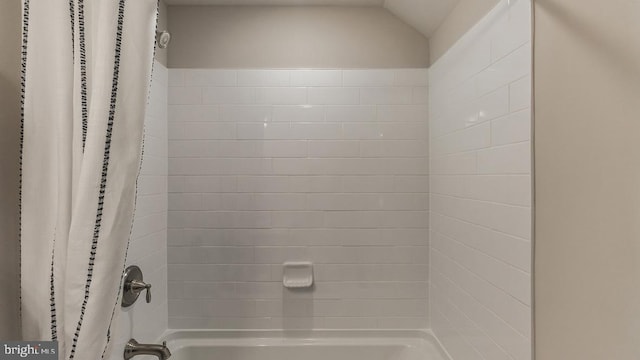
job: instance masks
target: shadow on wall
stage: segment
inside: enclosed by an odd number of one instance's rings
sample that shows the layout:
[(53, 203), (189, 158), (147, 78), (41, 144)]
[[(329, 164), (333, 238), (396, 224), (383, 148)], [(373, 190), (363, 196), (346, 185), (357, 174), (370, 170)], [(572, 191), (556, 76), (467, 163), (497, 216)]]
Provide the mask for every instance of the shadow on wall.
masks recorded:
[(18, 220), (19, 158), (20, 112), (20, 57), (21, 35), (20, 27), (21, 15), (21, 1), (0, 1), (0, 60), (0, 255), (0, 340), (18, 340), (21, 336), (19, 313), (19, 243), (18, 238), (19, 224)]
[[(8, 79), (0, 73), (0, 253), (2, 257), (0, 261), (0, 298), (0, 339), (5, 340), (19, 339), (21, 335), (19, 313), (19, 244), (18, 239), (19, 221), (18, 198), (19, 144), (20, 123), (19, 118), (19, 98), (20, 90), (17, 84), (17, 79)], [(0, 61), (0, 65), (4, 65), (5, 62)], [(18, 72), (17, 67), (15, 73), (17, 77)]]
[[(296, 335), (303, 336), (305, 332), (309, 332), (318, 327), (314, 322), (314, 298), (313, 293), (315, 289), (315, 284), (312, 288), (289, 289), (283, 287), (282, 292), (282, 316), (283, 320), (282, 327), (285, 331), (295, 331)], [(307, 330), (301, 333), (300, 330)]]

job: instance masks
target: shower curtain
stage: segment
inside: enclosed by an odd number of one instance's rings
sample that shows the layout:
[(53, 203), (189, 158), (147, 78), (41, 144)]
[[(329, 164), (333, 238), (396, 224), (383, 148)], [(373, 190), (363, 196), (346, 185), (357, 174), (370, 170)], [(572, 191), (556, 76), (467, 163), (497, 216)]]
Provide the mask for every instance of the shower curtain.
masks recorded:
[(142, 155), (143, 125), (152, 69), (158, 0), (23, 0), (21, 175), (21, 311), (24, 340), (58, 340), (60, 359), (94, 360), (105, 357), (108, 353), (119, 302), (122, 277), (135, 206), (136, 185)]

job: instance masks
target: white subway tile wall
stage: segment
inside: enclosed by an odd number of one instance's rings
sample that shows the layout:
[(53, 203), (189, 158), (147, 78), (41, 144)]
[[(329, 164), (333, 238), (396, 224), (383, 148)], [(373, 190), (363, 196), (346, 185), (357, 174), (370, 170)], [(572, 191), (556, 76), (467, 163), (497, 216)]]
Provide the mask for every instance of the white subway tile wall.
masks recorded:
[(430, 316), (432, 328), (455, 360), (531, 360), (531, 355), (531, 83), (531, 0), (504, 0), (444, 56), (433, 65), (429, 72), (430, 122), (430, 220), (431, 224), (430, 273)]
[(143, 343), (155, 342), (168, 327), (167, 272), (168, 166), (167, 102), (168, 70), (162, 64), (155, 62), (150, 97), (145, 120), (145, 140), (143, 161), (138, 185), (136, 209), (130, 245), (128, 250), (127, 265), (137, 265), (142, 269), (145, 281), (152, 284), (152, 300), (150, 304), (145, 303), (143, 295), (132, 307), (125, 309), (118, 307), (119, 315), (110, 360), (122, 360), (122, 350), (129, 339), (134, 338)]
[[(214, 328), (218, 329), (271, 328), (428, 328), (428, 119), (427, 69), (345, 70), (234, 70), (170, 69), (169, 100), (169, 323), (172, 328)], [(285, 261), (313, 261), (316, 284), (312, 291), (283, 290), (281, 265)]]

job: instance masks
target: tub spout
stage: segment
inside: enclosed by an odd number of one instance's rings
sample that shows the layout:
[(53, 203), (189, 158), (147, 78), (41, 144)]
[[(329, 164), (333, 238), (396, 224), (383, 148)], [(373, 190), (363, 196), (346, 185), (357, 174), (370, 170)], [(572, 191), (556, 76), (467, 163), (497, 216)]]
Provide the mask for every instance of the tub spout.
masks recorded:
[(164, 341), (162, 345), (152, 344), (142, 344), (138, 343), (135, 339), (130, 339), (128, 343), (125, 345), (124, 354), (124, 360), (128, 360), (138, 355), (149, 355), (156, 356), (160, 360), (165, 360), (171, 357), (171, 353), (166, 345), (166, 341)]

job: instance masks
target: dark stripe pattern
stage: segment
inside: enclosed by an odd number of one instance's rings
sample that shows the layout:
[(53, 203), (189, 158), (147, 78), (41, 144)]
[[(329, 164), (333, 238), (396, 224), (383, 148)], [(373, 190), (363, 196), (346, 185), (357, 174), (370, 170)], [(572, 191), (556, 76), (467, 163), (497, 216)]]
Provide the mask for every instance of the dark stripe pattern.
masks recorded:
[(118, 89), (121, 53), (122, 36), (124, 20), (125, 0), (119, 0), (115, 53), (109, 114), (107, 124), (105, 145), (101, 179), (99, 190), (98, 205), (91, 248), (89, 259), (84, 299), (81, 308), (81, 313), (73, 339), (69, 359), (74, 359), (78, 341), (89, 297), (90, 289), (100, 233), (104, 204), (104, 200), (107, 184), (107, 179), (110, 155), (111, 140), (114, 124)]
[(55, 248), (55, 240), (54, 238), (52, 248), (51, 264), (50, 283), (50, 307), (51, 329), (51, 340), (57, 340), (57, 316), (55, 298), (55, 291), (54, 270)]
[(69, 0), (70, 19), (71, 23), (71, 32), (72, 50), (72, 54), (74, 54), (73, 58), (75, 59), (75, 17), (74, 0)]
[(87, 78), (86, 63), (86, 54), (85, 31), (84, 6), (84, 0), (78, 0), (78, 13), (79, 41), (80, 59), (81, 93), (82, 130), (82, 148), (84, 153), (88, 124)]
[[(120, 296), (122, 288), (122, 281), (126, 267), (126, 262), (134, 224), (133, 218), (126, 246), (124, 264), (122, 270), (120, 284), (117, 297), (112, 312), (107, 333), (107, 340), (101, 358), (103, 360), (111, 340), (111, 328), (117, 307), (118, 308)], [(134, 209), (133, 213), (135, 214), (137, 205), (138, 184), (141, 172), (142, 165), (144, 157), (145, 141), (145, 132), (143, 128), (140, 163), (136, 179), (136, 183), (134, 199)], [(153, 81), (154, 61), (156, 54), (157, 39), (154, 35), (154, 45), (151, 72), (152, 75), (150, 80), (147, 104), (150, 102), (151, 92), (151, 86)], [(156, 14), (155, 31), (158, 27), (159, 15), (160, 0), (158, 0), (156, 4)]]
[[(23, 160), (24, 140), (25, 108), (26, 78), (28, 39), (29, 15), (29, 0), (23, 0), (22, 42), (21, 55), (21, 75), (20, 79), (21, 83), (21, 110), (19, 150), (19, 182), (18, 186), (19, 204), (19, 213), (18, 217), (19, 225), (18, 230), (19, 250), (19, 266), (22, 267), (22, 206)], [(19, 307), (20, 316), (22, 316), (22, 292), (21, 288), (22, 280), (22, 273), (20, 270), (19, 275), (20, 290), (19, 299), (20, 309)]]

